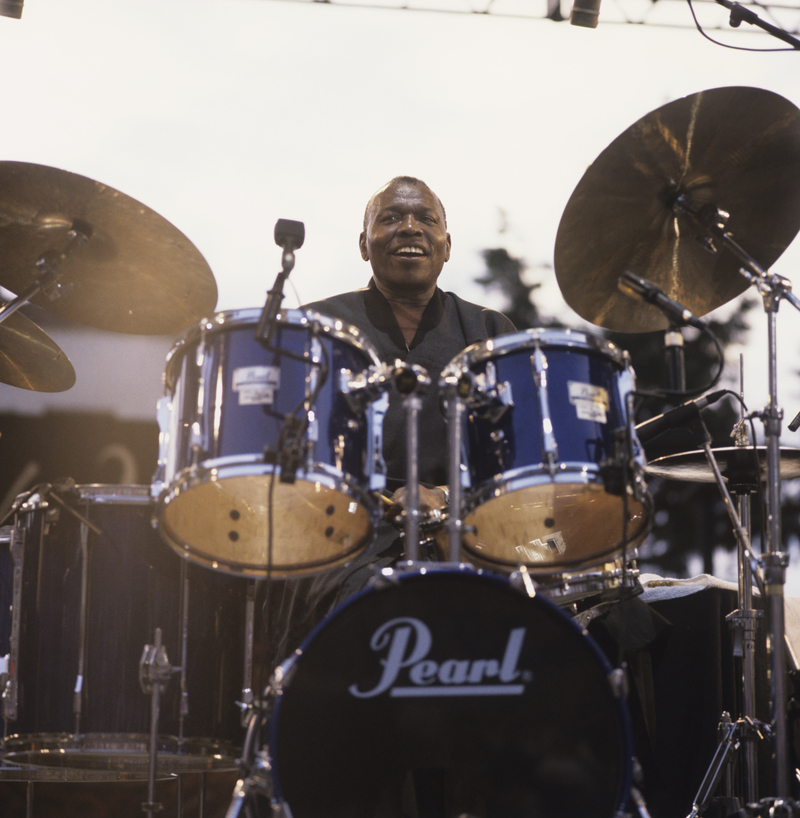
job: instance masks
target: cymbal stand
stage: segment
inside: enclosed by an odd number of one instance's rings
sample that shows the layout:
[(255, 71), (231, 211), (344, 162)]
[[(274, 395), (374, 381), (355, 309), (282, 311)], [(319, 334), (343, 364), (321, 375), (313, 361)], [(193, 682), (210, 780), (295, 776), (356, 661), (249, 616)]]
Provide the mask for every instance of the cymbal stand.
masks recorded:
[(167, 684), (172, 673), (179, 669), (170, 666), (166, 650), (162, 644), (162, 633), (160, 628), (155, 629), (154, 645), (145, 645), (139, 666), (140, 685), (143, 693), (151, 695), (151, 726), (149, 755), (148, 800), (142, 806), (143, 811), (151, 818), (160, 811), (162, 805), (155, 802), (155, 789), (158, 736), (158, 724), (160, 709), (160, 696)]
[(61, 266), (75, 248), (89, 241), (93, 232), (92, 226), (80, 219), (75, 219), (67, 235), (70, 241), (65, 250), (50, 249), (44, 252), (36, 262), (37, 273), (31, 285), (21, 294), (0, 310), (0, 323), (27, 303), (40, 292), (45, 292), (52, 301), (71, 289), (71, 284), (58, 282), (61, 275)]
[[(753, 740), (771, 731), (755, 721), (755, 666), (754, 662), (755, 632), (757, 613), (752, 608), (752, 578), (756, 578), (763, 595), (764, 590), (750, 543), (750, 535), (745, 523), (749, 526), (749, 505), (740, 503), (741, 517), (735, 508), (730, 492), (711, 448), (711, 438), (699, 414), (694, 428), (720, 491), (737, 538), (739, 553), (739, 605), (729, 621), (734, 630), (735, 652), (740, 649), (743, 660), (743, 717), (732, 722), (728, 713), (723, 714), (720, 725), (720, 740), (716, 753), (696, 795), (689, 818), (700, 817), (708, 806), (724, 771), (729, 765), (733, 751), (739, 746), (741, 739), (745, 739), (745, 759), (746, 795), (749, 802), (757, 790), (756, 754)], [(729, 786), (729, 795), (734, 794)]]
[[(742, 696), (740, 728), (746, 740), (744, 744), (744, 775), (746, 803), (754, 803), (758, 797), (757, 751), (754, 739), (763, 737), (764, 731), (760, 730), (756, 718), (755, 669), (755, 651), (756, 633), (761, 612), (754, 609), (752, 599), (753, 574), (750, 561), (746, 556), (744, 545), (738, 542), (738, 609), (726, 617), (733, 634), (734, 644), (734, 655), (742, 658)], [(740, 519), (746, 530), (750, 531), (750, 503), (749, 494), (743, 487), (738, 497)]]
[(788, 745), (786, 717), (786, 668), (784, 588), (788, 554), (781, 550), (780, 487), (780, 430), (782, 415), (777, 402), (777, 311), (784, 298), (800, 311), (800, 300), (791, 293), (791, 281), (762, 269), (732, 238), (726, 227), (729, 215), (710, 202), (698, 210), (692, 207), (688, 194), (680, 194), (672, 205), (676, 215), (684, 215), (713, 243), (715, 237), (743, 263), (738, 271), (760, 291), (768, 317), (768, 359), (769, 405), (760, 415), (765, 427), (767, 473), (767, 547), (761, 559), (765, 599), (768, 621), (775, 769), (774, 778), (774, 796), (782, 802), (790, 796)]

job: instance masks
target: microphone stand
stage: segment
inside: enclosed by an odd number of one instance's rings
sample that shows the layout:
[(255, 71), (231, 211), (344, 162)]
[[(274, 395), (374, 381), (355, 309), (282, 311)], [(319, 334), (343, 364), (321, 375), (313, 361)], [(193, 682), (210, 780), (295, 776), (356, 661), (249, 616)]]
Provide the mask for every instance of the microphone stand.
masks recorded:
[(753, 12), (737, 3), (730, 0), (716, 0), (716, 2), (730, 10), (730, 26), (738, 28), (742, 22), (744, 22), (759, 27), (773, 36), (789, 44), (795, 49), (800, 49), (800, 41), (778, 27), (763, 21)]
[(670, 391), (686, 393), (685, 353), (684, 348), (684, 337), (680, 328), (677, 324), (671, 323), (664, 336), (664, 351)]
[(285, 249), (282, 257), (283, 265), (282, 271), (278, 274), (271, 290), (268, 291), (268, 296), (261, 314), (255, 335), (256, 340), (266, 347), (270, 346), (276, 323), (276, 318), (280, 308), (283, 297), (283, 289), (285, 282), (293, 268), (295, 260), (293, 251)]
[(762, 558), (765, 606), (768, 620), (772, 714), (774, 773), (774, 796), (785, 806), (790, 795), (786, 686), (784, 585), (788, 554), (780, 550), (781, 540), (780, 497), (780, 430), (782, 415), (777, 402), (777, 313), (781, 300), (786, 300), (800, 311), (800, 300), (791, 293), (791, 283), (786, 279), (764, 270), (732, 238), (725, 228), (729, 215), (710, 203), (697, 210), (692, 207), (687, 194), (683, 193), (676, 198), (672, 208), (678, 216), (685, 216), (704, 233), (706, 239), (716, 238), (742, 262), (739, 272), (756, 286), (763, 298), (768, 318), (768, 347), (769, 405), (760, 414), (765, 427), (767, 471), (767, 548)]

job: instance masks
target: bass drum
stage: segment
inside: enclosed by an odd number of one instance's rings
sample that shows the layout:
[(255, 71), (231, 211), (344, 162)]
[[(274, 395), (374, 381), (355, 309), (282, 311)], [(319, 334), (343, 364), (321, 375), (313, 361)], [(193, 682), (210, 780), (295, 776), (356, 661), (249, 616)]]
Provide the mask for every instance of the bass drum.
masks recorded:
[(441, 377), (470, 382), (463, 447), (466, 461), (463, 479), (468, 480), (463, 515), (463, 543), (466, 558), (480, 565), (512, 570), (523, 563), (531, 571), (550, 574), (608, 562), (643, 539), (649, 527), (651, 502), (644, 483), (645, 458), (628, 418), (626, 402), (634, 387), (634, 377), (626, 354), (607, 341), (570, 330), (531, 329), (470, 346), (446, 366)]
[(385, 407), (385, 395), (361, 402), (351, 401), (343, 384), (343, 372), (355, 376), (381, 364), (376, 353), (355, 328), (314, 313), (289, 311), (277, 320), (269, 350), (254, 338), (260, 310), (224, 312), (189, 329), (175, 344), (167, 360), (165, 376), (166, 394), (160, 405), (161, 448), (159, 469), (153, 484), (159, 495), (159, 525), (171, 547), (191, 560), (224, 572), (259, 577), (293, 576), (334, 567), (354, 557), (371, 542), (379, 518), (378, 507), (369, 489), (382, 489), (382, 415), (377, 406)]
[(276, 692), (269, 739), (275, 795), (297, 818), (391, 817), (409, 814), (501, 818), (612, 818), (625, 805), (630, 786), (632, 756), (628, 714), (611, 681), (611, 668), (595, 643), (559, 608), (539, 594), (531, 598), (500, 576), (464, 569), (429, 569), (381, 578), (381, 584), (347, 601), (322, 622), (296, 654), (277, 670), (273, 687)]
[(243, 730), (236, 702), (241, 699), (245, 674), (247, 583), (186, 563), (164, 544), (152, 525), (153, 507), (147, 486), (83, 485), (60, 491), (43, 491), (18, 498), (12, 540), (14, 578), (10, 673), (3, 705), (6, 727), (3, 755), (9, 763), (147, 772), (151, 721), (151, 697), (140, 689), (140, 663), (145, 645), (154, 643), (155, 629), (159, 627), (170, 664), (178, 670), (167, 682), (160, 704), (158, 760), (161, 771), (212, 770), (234, 767), (242, 746)]

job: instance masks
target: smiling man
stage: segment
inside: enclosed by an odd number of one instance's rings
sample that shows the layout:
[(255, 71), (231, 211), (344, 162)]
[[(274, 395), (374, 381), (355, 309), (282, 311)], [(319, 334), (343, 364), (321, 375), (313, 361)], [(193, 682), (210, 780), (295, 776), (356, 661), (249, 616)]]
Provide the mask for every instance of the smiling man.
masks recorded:
[[(358, 244), (362, 258), (371, 265), (372, 275), (367, 287), (303, 305), (303, 310), (312, 310), (357, 328), (382, 361), (392, 365), (397, 359), (422, 366), (431, 376), (431, 386), (423, 396), (419, 417), (420, 511), (445, 507), (448, 478), (448, 433), (440, 403), (438, 381), (442, 369), (467, 346), (515, 329), (510, 320), (500, 313), (468, 302), (436, 286), (440, 273), (450, 256), (451, 242), (441, 201), (425, 183), (413, 177), (401, 176), (391, 180), (369, 199)], [(387, 484), (394, 500), (369, 547), (344, 566), (308, 576), (271, 583), (269, 608), (272, 660), (283, 661), (337, 605), (364, 588), (376, 570), (396, 563), (403, 555), (403, 544), (391, 520), (404, 509), (406, 469), (405, 418), (401, 398), (392, 393), (383, 425), (383, 451), (387, 469)]]
[[(447, 428), (440, 406), (438, 380), (442, 368), (467, 346), (516, 329), (503, 314), (471, 303), (437, 287), (437, 280), (451, 253), (451, 237), (447, 231), (446, 212), (439, 198), (425, 183), (414, 177), (399, 175), (375, 192), (367, 204), (359, 246), (362, 258), (371, 264), (372, 278), (366, 288), (307, 304), (303, 307), (356, 326), (376, 350), (381, 360), (390, 363), (398, 359), (424, 367), (433, 382), (423, 400), (419, 424), (420, 510), (425, 511), (445, 506), (444, 486), (448, 483), (447, 462)], [(403, 509), (405, 474), (405, 422), (401, 401), (393, 396), (382, 428), (389, 490), (394, 490), (395, 503), (386, 513), (390, 519)]]

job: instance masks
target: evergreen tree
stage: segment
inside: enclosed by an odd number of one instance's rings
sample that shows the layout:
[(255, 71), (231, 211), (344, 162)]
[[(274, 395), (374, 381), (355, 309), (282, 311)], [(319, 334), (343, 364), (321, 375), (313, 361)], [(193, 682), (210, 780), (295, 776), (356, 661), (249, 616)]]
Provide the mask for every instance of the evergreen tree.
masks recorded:
[[(735, 535), (723, 499), (715, 483), (692, 482), (650, 477), (648, 482), (654, 501), (651, 532), (639, 548), (639, 568), (669, 576), (686, 576), (696, 565), (698, 557), (705, 573), (713, 573), (713, 554), (719, 548), (736, 549)], [(668, 384), (663, 332), (629, 334), (608, 332), (598, 327), (596, 332), (629, 352), (637, 383), (636, 422), (641, 422), (681, 402), (682, 398), (665, 394)], [(519, 329), (564, 326), (556, 317), (543, 315), (534, 301), (535, 292), (542, 285), (525, 283), (523, 276), (527, 266), (524, 260), (512, 256), (502, 247), (482, 251), (486, 271), (475, 281), (486, 287), (500, 289), (508, 302), (503, 309)], [(694, 394), (701, 394), (713, 388), (720, 363), (718, 351), (709, 334), (685, 329), (685, 366), (687, 390)], [(740, 415), (739, 402), (733, 397), (727, 397), (703, 410), (702, 416), (715, 449), (734, 446), (732, 434)], [(747, 315), (757, 302), (751, 299), (742, 299), (731, 316), (723, 321), (710, 316), (706, 321), (724, 351), (729, 344), (745, 342), (749, 328)], [(686, 429), (677, 429), (648, 442), (645, 448), (648, 463), (666, 455), (697, 450), (700, 444)], [(783, 507), (784, 540), (800, 536), (800, 495), (787, 490)], [(761, 522), (760, 503), (753, 500), (751, 504), (753, 538), (758, 541)], [(755, 432), (761, 433), (760, 422), (755, 421)]]

